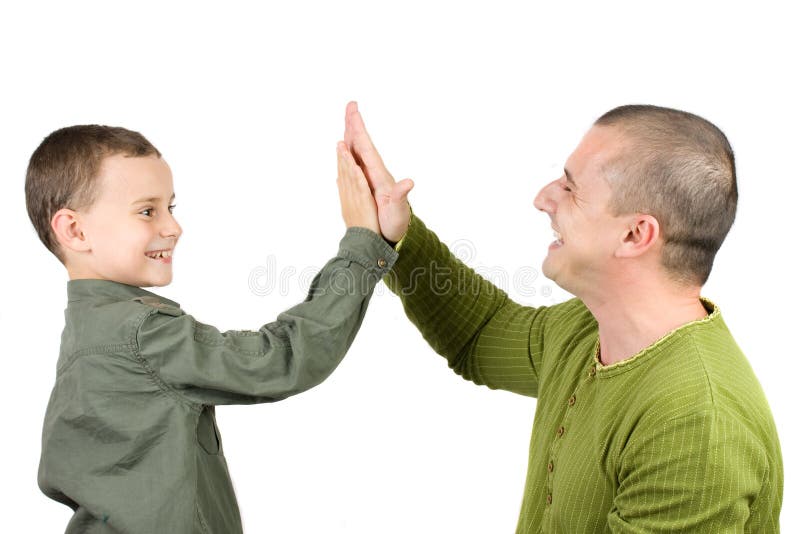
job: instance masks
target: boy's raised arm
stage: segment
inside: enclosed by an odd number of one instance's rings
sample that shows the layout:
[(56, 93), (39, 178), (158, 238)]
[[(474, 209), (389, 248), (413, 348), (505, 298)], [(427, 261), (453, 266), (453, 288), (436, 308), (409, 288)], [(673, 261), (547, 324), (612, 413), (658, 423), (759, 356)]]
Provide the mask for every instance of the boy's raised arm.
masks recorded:
[(281, 399), (308, 389), (322, 382), (337, 366), (349, 348), (360, 326), (375, 286), (394, 264), (398, 255), (379, 234), (376, 206), (366, 179), (344, 144), (337, 146), (338, 166), (338, 186), (343, 218), (348, 229), (340, 242), (338, 254), (326, 263), (313, 280), (305, 301), (279, 314), (277, 320), (263, 325), (258, 331), (220, 331), (214, 327), (197, 321), (177, 308), (158, 306), (144, 318), (137, 335), (139, 360), (169, 394), (176, 394), (202, 404), (226, 404), (267, 402)]

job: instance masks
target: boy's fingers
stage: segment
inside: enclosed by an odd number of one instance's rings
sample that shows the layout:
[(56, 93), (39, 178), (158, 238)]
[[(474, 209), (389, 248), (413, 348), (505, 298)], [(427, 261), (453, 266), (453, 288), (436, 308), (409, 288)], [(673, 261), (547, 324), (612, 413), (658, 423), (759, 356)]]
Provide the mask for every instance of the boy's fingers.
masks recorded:
[(343, 186), (345, 181), (347, 178), (347, 173), (346, 164), (344, 159), (342, 147), (342, 143), (337, 144), (337, 170), (338, 174), (337, 183), (339, 185), (340, 191)]
[(359, 190), (363, 188), (369, 188), (369, 184), (361, 168), (359, 167), (350, 151), (344, 143), (340, 142), (337, 148), (341, 168), (340, 173), (342, 177), (348, 180), (351, 185)]

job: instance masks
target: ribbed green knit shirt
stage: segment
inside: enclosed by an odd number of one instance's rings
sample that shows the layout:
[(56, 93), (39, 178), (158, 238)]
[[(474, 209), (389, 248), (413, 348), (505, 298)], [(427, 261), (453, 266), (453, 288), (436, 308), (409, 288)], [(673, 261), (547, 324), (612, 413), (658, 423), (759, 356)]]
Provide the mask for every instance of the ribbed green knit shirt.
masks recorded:
[(538, 398), (530, 444), (528, 470), (517, 533), (672, 532), (778, 532), (783, 483), (783, 468), (777, 433), (764, 392), (713, 302), (701, 299), (710, 315), (677, 328), (630, 359), (606, 367), (598, 361), (598, 323), (579, 299), (547, 307), (531, 308), (512, 302), (507, 295), (454, 257), (413, 213), (409, 229), (397, 247), (401, 255), (384, 281), (401, 298), (406, 313), (435, 351), (446, 357), (451, 368), (466, 379), (490, 387)]

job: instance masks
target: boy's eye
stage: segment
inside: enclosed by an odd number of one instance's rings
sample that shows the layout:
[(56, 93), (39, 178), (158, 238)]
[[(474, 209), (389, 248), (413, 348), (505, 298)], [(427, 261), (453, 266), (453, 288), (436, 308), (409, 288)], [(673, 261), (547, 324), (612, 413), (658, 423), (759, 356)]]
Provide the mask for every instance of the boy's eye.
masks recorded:
[[(155, 210), (152, 208), (147, 208), (143, 210), (139, 212), (139, 213), (149, 217), (151, 215), (150, 214), (146, 212), (151, 212)], [(169, 212), (172, 213), (173, 209), (177, 206), (173, 204), (173, 205), (168, 206)]]

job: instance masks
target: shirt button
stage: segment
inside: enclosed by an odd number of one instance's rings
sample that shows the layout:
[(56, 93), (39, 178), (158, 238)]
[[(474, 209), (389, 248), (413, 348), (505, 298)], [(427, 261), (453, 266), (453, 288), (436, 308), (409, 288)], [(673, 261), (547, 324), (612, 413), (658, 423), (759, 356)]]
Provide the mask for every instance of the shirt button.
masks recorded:
[(546, 498), (546, 501), (548, 505), (552, 504), (552, 495), (550, 494), (548, 494)]
[(554, 465), (552, 461), (550, 461), (547, 466), (547, 470), (550, 472), (552, 472), (554, 468)]
[(596, 373), (596, 368), (594, 367), (592, 367), (589, 372), (589, 377), (594, 377)]
[(377, 260), (377, 264), (380, 268), (384, 268), (387, 264), (386, 260), (384, 258), (380, 258)]
[(565, 430), (563, 426), (561, 426), (557, 431), (557, 436), (560, 437), (563, 435)]
[(568, 403), (569, 406), (573, 406), (575, 404), (576, 400), (576, 396), (574, 394), (569, 398)]

